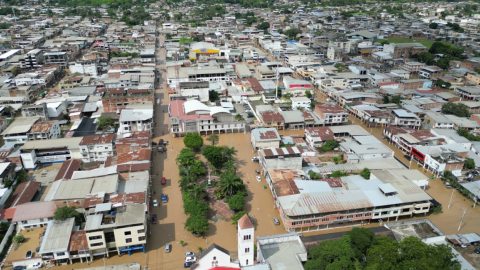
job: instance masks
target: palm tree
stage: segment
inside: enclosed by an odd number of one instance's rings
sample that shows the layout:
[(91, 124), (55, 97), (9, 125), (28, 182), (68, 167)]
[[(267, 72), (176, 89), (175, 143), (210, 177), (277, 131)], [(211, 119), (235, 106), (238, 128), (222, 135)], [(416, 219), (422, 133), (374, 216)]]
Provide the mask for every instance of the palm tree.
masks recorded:
[(189, 198), (195, 201), (203, 200), (206, 197), (207, 193), (206, 189), (205, 188), (206, 184), (204, 181), (202, 184), (198, 185), (191, 185), (186, 189), (186, 193)]
[(223, 165), (222, 168), (227, 171), (232, 171), (235, 175), (236, 173), (236, 171), (235, 162), (233, 158), (228, 159)]
[(219, 187), (220, 185), (219, 191), (222, 195), (227, 196), (232, 196), (242, 189), (246, 188), (245, 187), (242, 180), (232, 172), (230, 171), (226, 171), (228, 172), (224, 172), (220, 177), (220, 178)]
[(214, 145), (217, 144), (219, 141), (219, 136), (216, 134), (212, 134), (208, 136), (206, 140), (211, 142), (212, 146), (216, 146)]
[(233, 156), (237, 156), (236, 155), (238, 151), (233, 147), (229, 148), (230, 147), (224, 147), (222, 153), (224, 160), (231, 159), (233, 159)]

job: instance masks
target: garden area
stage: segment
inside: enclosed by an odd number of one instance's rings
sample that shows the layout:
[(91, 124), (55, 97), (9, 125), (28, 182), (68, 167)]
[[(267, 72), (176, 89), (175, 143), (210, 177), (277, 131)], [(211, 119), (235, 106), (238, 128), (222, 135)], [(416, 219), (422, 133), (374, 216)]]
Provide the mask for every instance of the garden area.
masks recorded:
[(208, 219), (212, 219), (215, 217), (225, 219), (232, 219), (234, 224), (245, 213), (243, 211), (247, 194), (246, 187), (241, 178), (237, 175), (237, 171), (235, 158), (237, 151), (234, 147), (217, 146), (219, 139), (217, 134), (210, 135), (207, 139), (211, 145), (204, 146), (203, 138), (198, 133), (188, 133), (184, 138), (184, 142), (185, 148), (182, 149), (176, 159), (177, 164), (179, 167), (179, 174), (180, 178), (179, 183), (183, 196), (184, 208), (185, 214), (189, 215), (184, 225), (186, 229), (195, 235), (199, 236), (208, 231), (209, 227)]

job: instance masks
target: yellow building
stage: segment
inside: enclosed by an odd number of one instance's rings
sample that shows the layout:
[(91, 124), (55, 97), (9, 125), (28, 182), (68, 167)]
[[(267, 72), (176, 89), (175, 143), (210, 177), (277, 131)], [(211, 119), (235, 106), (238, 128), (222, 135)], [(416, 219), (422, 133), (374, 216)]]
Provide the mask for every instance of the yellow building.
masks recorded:
[(214, 55), (219, 55), (220, 51), (218, 48), (216, 48), (213, 44), (205, 42), (195, 42), (191, 44), (190, 48), (190, 52), (189, 56), (190, 60), (197, 60), (198, 56), (203, 55), (209, 56)]

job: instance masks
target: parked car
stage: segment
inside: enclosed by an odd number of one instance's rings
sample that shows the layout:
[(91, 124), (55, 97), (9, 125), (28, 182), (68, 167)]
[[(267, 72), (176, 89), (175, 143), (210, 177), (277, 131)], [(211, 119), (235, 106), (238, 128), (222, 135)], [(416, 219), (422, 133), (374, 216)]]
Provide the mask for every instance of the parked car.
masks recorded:
[(445, 184), (446, 188), (451, 189), (449, 188), (453, 188), (452, 187), (450, 183), (446, 181)]
[(26, 270), (27, 267), (25, 266), (16, 266), (12, 269), (15, 270)]
[(256, 176), (257, 181), (260, 182), (261, 182), (261, 177), (260, 176)]
[(161, 198), (162, 202), (163, 203), (167, 203), (168, 201), (167, 195), (166, 194), (162, 194)]
[(158, 207), (158, 202), (155, 198), (153, 201), (153, 205), (154, 207)]
[(33, 252), (31, 251), (27, 251), (25, 258), (25, 259), (29, 259), (33, 257)]
[(477, 254), (480, 254), (480, 248), (477, 248), (473, 251)]
[(196, 260), (197, 259), (193, 256), (190, 256), (185, 258), (185, 262), (195, 262)]
[(152, 224), (156, 224), (158, 220), (157, 218), (157, 214), (152, 214), (152, 219), (151, 220)]
[(274, 224), (276, 225), (280, 225), (280, 223), (278, 219), (274, 217), (273, 220)]
[(43, 263), (42, 262), (38, 262), (33, 264), (28, 268), (30, 268), (37, 269), (42, 267)]
[(463, 248), (467, 248), (469, 246), (466, 244), (461, 244), (462, 249)]
[(171, 245), (172, 244), (168, 243), (165, 245), (165, 253), (170, 253), (171, 251)]
[(162, 177), (161, 182), (162, 185), (165, 185), (166, 183), (166, 178), (164, 177)]
[(260, 171), (259, 170), (255, 170), (256, 174), (260, 174)]
[(157, 143), (152, 141), (152, 145), (157, 145)]
[(186, 252), (185, 255), (185, 257), (191, 257), (195, 256), (195, 253), (193, 252)]
[(185, 262), (184, 264), (184, 268), (190, 268), (194, 263), (195, 265), (195, 261), (190, 261), (192, 262)]
[(167, 145), (169, 142), (170, 141), (163, 141), (163, 145)]
[(160, 146), (157, 148), (158, 152), (163, 152), (164, 150), (165, 149), (161, 146)]

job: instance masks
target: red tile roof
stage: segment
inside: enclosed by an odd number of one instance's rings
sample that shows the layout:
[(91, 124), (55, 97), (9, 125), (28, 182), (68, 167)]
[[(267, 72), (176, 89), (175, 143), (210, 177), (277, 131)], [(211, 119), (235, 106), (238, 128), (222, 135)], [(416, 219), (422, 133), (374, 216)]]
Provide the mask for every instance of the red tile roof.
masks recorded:
[(24, 204), (32, 201), (32, 200), (39, 188), (40, 188), (41, 184), (40, 182), (32, 181), (29, 181), (19, 184), (13, 193), (10, 199), (12, 203), (9, 207), (15, 207), (15, 206)]
[(118, 156), (117, 160), (117, 164), (122, 164), (134, 161), (139, 161), (150, 160), (151, 156), (151, 150), (149, 149), (142, 149), (138, 150), (123, 154), (119, 155)]
[(74, 172), (79, 170), (82, 161), (79, 159), (72, 159), (64, 162), (57, 175), (53, 181), (57, 181), (63, 179), (71, 179)]

